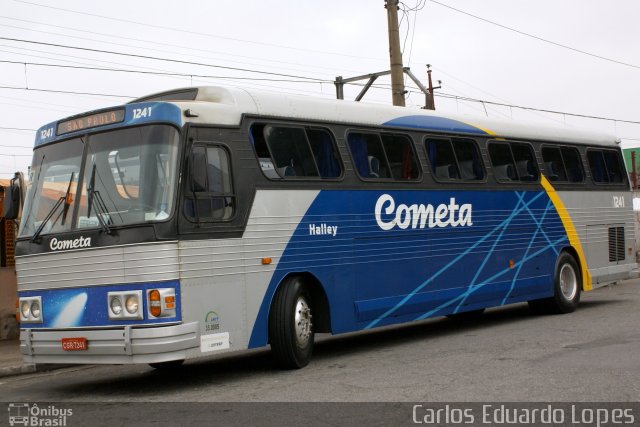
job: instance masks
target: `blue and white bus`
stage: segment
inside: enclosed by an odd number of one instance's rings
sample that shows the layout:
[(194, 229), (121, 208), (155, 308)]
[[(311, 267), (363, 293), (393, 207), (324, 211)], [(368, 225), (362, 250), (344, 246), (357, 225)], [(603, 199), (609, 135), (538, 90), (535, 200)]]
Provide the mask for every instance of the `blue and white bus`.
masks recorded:
[(63, 119), (39, 128), (16, 248), (22, 352), (28, 362), (176, 365), (186, 360), (270, 346), (279, 364), (290, 369), (305, 366), (312, 356), (315, 332), (339, 334), (442, 316), (473, 316), (490, 307), (527, 302), (536, 311), (567, 313), (577, 308), (581, 292), (636, 275), (637, 267), (630, 185), (615, 136), (450, 115), (436, 112), (214, 87), (197, 87), (156, 94), (123, 105)]

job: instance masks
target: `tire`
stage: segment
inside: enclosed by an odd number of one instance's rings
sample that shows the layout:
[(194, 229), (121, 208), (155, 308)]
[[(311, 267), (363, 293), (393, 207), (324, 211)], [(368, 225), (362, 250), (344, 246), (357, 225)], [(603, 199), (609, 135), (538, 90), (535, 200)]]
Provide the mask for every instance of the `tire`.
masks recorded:
[(273, 300), (269, 317), (269, 334), (272, 353), (280, 367), (287, 369), (298, 369), (307, 365), (310, 361), (312, 356), (314, 343), (314, 335), (312, 309), (310, 294), (299, 277), (294, 277), (285, 280), (278, 289)]
[(573, 256), (566, 252), (562, 252), (558, 258), (554, 275), (554, 297), (539, 300), (529, 301), (530, 309), (535, 313), (546, 313), (561, 314), (574, 312), (578, 305), (581, 294), (581, 284), (582, 282), (581, 271), (576, 261)]

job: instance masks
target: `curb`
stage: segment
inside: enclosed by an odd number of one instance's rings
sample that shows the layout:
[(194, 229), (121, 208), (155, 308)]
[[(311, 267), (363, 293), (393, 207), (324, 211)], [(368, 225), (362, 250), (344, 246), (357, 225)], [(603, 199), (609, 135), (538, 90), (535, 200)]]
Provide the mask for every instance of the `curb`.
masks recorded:
[(5, 377), (19, 375), (24, 374), (35, 373), (37, 370), (35, 364), (24, 364), (19, 366), (12, 366), (4, 367), (0, 368), (0, 377)]
[(0, 367), (0, 378), (5, 377), (27, 374), (42, 372), (46, 372), (61, 369), (68, 368), (76, 365), (64, 364), (24, 364), (19, 366), (17, 364), (16, 366)]

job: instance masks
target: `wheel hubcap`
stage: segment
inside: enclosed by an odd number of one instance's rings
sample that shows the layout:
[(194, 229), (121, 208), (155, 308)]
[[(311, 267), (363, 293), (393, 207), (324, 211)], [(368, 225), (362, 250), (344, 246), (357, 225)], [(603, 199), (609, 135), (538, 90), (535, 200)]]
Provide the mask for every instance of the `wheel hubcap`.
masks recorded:
[(570, 301), (574, 298), (577, 292), (578, 287), (576, 274), (572, 266), (568, 264), (564, 264), (561, 269), (559, 277), (560, 283), (560, 288), (564, 298)]
[(297, 344), (301, 347), (305, 347), (308, 343), (312, 332), (312, 325), (311, 318), (312, 320), (311, 310), (304, 298), (300, 297), (297, 301), (295, 311), (295, 328)]

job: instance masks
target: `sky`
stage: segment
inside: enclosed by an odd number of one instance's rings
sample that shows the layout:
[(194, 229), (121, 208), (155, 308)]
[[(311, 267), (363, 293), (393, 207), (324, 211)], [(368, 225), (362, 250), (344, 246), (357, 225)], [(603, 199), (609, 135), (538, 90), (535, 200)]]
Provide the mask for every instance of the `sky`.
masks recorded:
[[(335, 99), (335, 76), (352, 77), (390, 69), (385, 0), (286, 0), (229, 2), (194, 0), (186, 3), (162, 0), (92, 2), (72, 0), (0, 0), (0, 178), (10, 178), (15, 170), (26, 172), (30, 164), (35, 132), (40, 126), (78, 113), (125, 103), (136, 97), (180, 87), (207, 85), (223, 85)], [(631, 0), (602, 1), (588, 0), (406, 0), (400, 3), (400, 36), (404, 63), (426, 85), (426, 64), (431, 64), (434, 84), (441, 80), (435, 101), (437, 111), (466, 114), (607, 132), (621, 138), (623, 148), (640, 146), (640, 48), (639, 2)], [(391, 105), (390, 79), (380, 78), (362, 101)], [(416, 109), (424, 105), (424, 96), (408, 81), (407, 108)], [(354, 99), (361, 87), (354, 85), (345, 87), (345, 99)]]

